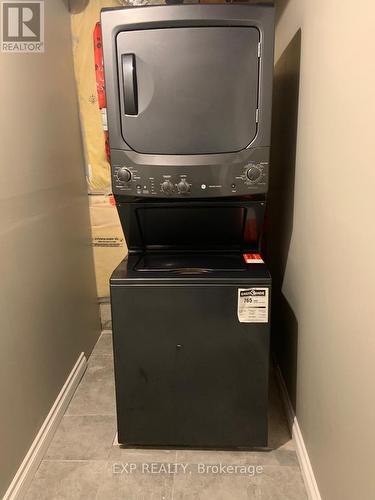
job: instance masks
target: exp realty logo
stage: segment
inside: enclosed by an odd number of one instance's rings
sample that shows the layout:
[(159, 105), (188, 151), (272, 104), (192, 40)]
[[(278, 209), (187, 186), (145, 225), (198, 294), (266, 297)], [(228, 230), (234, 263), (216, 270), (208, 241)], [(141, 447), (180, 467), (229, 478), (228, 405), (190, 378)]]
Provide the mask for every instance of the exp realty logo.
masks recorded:
[(44, 52), (44, 1), (28, 0), (21, 1), (17, 0), (3, 0), (1, 3), (1, 51), (13, 53), (40, 53)]

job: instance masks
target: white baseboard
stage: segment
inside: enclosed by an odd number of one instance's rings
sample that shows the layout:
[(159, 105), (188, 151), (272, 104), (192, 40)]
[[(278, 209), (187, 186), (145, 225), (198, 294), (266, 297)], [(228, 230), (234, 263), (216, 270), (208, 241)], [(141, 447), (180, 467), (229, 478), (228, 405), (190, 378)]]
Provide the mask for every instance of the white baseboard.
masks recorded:
[(39, 431), (3, 498), (3, 500), (18, 500), (22, 499), (31, 482), (46, 451), (73, 395), (85, 371), (87, 365), (87, 361), (84, 353), (81, 353), (77, 361), (69, 375)]
[(292, 405), (290, 399), (284, 379), (279, 366), (276, 366), (276, 373), (281, 392), (289, 427), (296, 446), (296, 451), (309, 500), (321, 500), (320, 494), (308, 454), (300, 428)]

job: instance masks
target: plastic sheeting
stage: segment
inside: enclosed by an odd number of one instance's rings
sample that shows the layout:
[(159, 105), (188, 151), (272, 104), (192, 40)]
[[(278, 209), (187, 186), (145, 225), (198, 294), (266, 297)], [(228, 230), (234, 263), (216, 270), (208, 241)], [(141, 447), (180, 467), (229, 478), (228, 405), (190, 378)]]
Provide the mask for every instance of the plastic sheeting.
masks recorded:
[(106, 158), (102, 114), (99, 108), (98, 101), (95, 73), (94, 50), (93, 34), (96, 23), (100, 20), (100, 10), (105, 7), (120, 7), (119, 0), (90, 0), (85, 10), (78, 14), (72, 14), (71, 19), (73, 46), (73, 53), (81, 122), (86, 158), (88, 189), (92, 193), (111, 193), (110, 166)]
[(71, 15), (74, 63), (83, 140), (85, 150), (88, 191), (92, 194), (101, 194), (90, 196), (90, 213), (92, 232), (92, 240), (97, 288), (97, 294), (99, 298), (105, 298), (109, 296), (109, 279), (113, 270), (125, 256), (127, 252), (126, 245), (116, 209), (113, 203), (113, 198), (107, 195), (111, 192), (110, 166), (106, 157), (102, 112), (99, 108), (95, 70), (94, 45), (94, 31), (96, 24), (100, 19), (100, 12), (103, 7), (121, 6), (117, 0), (91, 0), (86, 8), (80, 13)]
[[(74, 63), (78, 94), (82, 130), (86, 159), (86, 170), (89, 193), (107, 194), (111, 192), (110, 166), (106, 158), (105, 145), (105, 139), (103, 129), (103, 113), (99, 110), (95, 73), (94, 48), (93, 35), (96, 23), (100, 21), (100, 10), (105, 7), (120, 7), (126, 3), (119, 0), (90, 0), (86, 8), (80, 13), (71, 15)], [(158, 0), (129, 0), (128, 5), (147, 4), (162, 4), (165, 2)]]
[(89, 196), (90, 204), (90, 213), (92, 232), (92, 241), (95, 267), (97, 290), (97, 294), (99, 298), (104, 298), (109, 297), (109, 279), (111, 274), (115, 268), (121, 261), (125, 257), (127, 250), (116, 207), (112, 196), (100, 195)]

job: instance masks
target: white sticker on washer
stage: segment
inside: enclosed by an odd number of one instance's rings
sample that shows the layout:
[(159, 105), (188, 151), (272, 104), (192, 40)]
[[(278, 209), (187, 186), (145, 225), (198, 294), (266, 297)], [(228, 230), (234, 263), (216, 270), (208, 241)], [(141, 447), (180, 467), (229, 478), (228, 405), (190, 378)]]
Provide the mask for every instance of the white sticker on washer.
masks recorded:
[(257, 288), (238, 289), (238, 318), (239, 322), (250, 323), (268, 323), (269, 294), (269, 288)]

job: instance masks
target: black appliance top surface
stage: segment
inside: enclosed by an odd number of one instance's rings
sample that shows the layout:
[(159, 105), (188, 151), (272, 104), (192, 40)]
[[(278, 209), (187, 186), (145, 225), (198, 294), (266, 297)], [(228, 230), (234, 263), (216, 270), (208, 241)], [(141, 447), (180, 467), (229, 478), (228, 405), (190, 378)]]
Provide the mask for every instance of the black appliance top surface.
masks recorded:
[(118, 265), (111, 277), (111, 285), (123, 285), (132, 283), (140, 285), (149, 284), (186, 284), (190, 283), (199, 284), (249, 284), (253, 282), (271, 285), (271, 277), (265, 264), (245, 264), (242, 254), (236, 253), (199, 253), (183, 254), (176, 253), (170, 254), (146, 253), (144, 254), (131, 254)]

